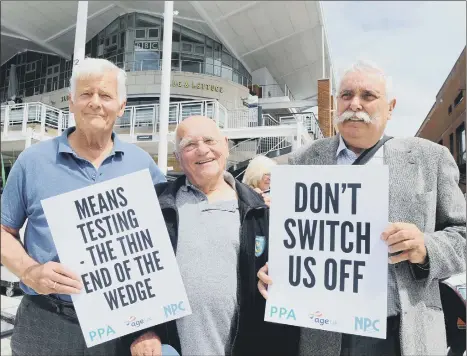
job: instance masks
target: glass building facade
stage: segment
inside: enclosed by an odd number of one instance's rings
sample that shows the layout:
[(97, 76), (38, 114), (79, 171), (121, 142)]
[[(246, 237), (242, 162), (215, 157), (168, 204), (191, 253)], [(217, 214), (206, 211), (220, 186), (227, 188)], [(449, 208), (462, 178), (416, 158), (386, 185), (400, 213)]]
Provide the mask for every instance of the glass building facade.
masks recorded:
[[(129, 72), (135, 71), (160, 70), (162, 63), (163, 18), (139, 13), (128, 13), (116, 19), (99, 33), (86, 43), (85, 52), (85, 57), (103, 58), (107, 59)], [(172, 60), (171, 65), (172, 71), (177, 71), (197, 73), (221, 77), (251, 88), (252, 76), (236, 58), (229, 53), (225, 46), (211, 38), (180, 25), (174, 23), (172, 39)], [(16, 76), (16, 95), (20, 97), (27, 97), (57, 90), (68, 87), (72, 69), (72, 60), (66, 60), (56, 55), (27, 51), (16, 55), (2, 65), (0, 71), (0, 101), (3, 102), (8, 99), (7, 95), (10, 79), (11, 69), (15, 70)]]

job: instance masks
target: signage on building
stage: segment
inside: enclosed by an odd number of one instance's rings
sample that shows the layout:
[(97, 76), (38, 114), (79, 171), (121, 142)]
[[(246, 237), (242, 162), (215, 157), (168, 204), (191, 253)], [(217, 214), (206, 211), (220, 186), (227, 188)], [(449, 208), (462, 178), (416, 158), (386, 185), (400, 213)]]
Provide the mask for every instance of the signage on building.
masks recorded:
[(223, 87), (199, 82), (189, 81), (182, 81), (172, 80), (171, 85), (173, 87), (180, 87), (204, 90), (208, 90), (223, 93)]
[(153, 137), (153, 135), (138, 135), (137, 137), (137, 141), (152, 141)]
[(159, 51), (159, 41), (142, 40), (139, 40), (135, 41), (135, 51)]
[(68, 100), (68, 95), (63, 95), (65, 96), (61, 96), (61, 102), (68, 102), (69, 98)]

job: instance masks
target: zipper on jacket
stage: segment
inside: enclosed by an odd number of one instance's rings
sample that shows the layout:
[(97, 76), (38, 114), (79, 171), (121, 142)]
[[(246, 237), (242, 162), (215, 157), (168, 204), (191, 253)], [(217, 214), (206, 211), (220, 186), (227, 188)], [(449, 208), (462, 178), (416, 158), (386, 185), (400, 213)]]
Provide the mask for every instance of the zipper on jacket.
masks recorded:
[[(235, 333), (232, 342), (231, 349), (231, 353), (229, 353), (233, 356), (234, 354), (234, 348), (238, 334), (240, 317), (240, 312), (242, 293), (242, 285), (240, 277), (240, 272), (239, 267), (238, 265), (237, 272), (237, 280), (241, 283), (238, 283), (238, 286), (240, 293), (238, 293), (240, 296), (240, 301), (238, 301), (238, 316), (236, 322), (237, 326), (236, 324)], [(242, 220), (240, 226), (240, 235), (244, 240), (245, 236), (243, 227), (247, 216), (249, 212), (253, 210), (253, 208), (247, 208), (245, 211), (244, 216), (242, 216)]]

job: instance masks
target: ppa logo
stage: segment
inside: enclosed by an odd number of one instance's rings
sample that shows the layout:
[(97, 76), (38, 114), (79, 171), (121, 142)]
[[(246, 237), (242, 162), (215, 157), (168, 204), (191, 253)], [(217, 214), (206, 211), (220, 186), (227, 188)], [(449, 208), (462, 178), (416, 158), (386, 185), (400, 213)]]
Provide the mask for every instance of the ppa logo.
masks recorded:
[(115, 334), (115, 332), (111, 326), (107, 325), (107, 326), (93, 330), (89, 331), (89, 337), (91, 342), (98, 341), (96, 340), (102, 341), (100, 340), (106, 339), (114, 334)]
[(337, 323), (337, 321), (326, 318), (324, 316), (320, 311), (316, 311), (315, 313), (311, 313), (309, 316), (311, 320), (312, 319), (313, 322), (322, 326), (325, 325), (336, 325)]
[(376, 332), (380, 332), (379, 328), (380, 320), (378, 319), (373, 320), (365, 317), (355, 317), (355, 330), (358, 331), (369, 332), (367, 333)]
[(134, 316), (132, 316), (124, 323), (128, 326), (131, 326), (137, 328), (151, 320), (151, 318), (148, 318), (138, 319)]

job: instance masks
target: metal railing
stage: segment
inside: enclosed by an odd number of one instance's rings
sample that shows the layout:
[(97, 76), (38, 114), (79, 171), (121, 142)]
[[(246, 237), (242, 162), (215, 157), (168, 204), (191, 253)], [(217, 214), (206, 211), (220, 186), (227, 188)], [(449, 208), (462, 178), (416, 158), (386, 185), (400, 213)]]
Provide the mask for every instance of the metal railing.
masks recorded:
[(247, 139), (230, 148), (228, 161), (227, 163), (228, 167), (231, 167), (242, 162), (248, 161), (258, 155), (266, 155), (271, 152), (291, 147), (293, 138), (288, 136), (281, 136), (277, 137), (266, 137)]
[(309, 134), (315, 139), (319, 139), (324, 138), (324, 136), (319, 125), (318, 119), (316, 117), (314, 113), (305, 113), (301, 114), (297, 114), (291, 115), (279, 116), (279, 121), (281, 125), (292, 124), (299, 122), (303, 124)]
[[(264, 98), (285, 97), (283, 96), (288, 97), (291, 101), (295, 100), (293, 95), (286, 84), (282, 85), (278, 84), (271, 84), (269, 85), (253, 85), (252, 89), (253, 93), (254, 91), (259, 98)], [(259, 90), (255, 88), (255, 87), (259, 88)]]

